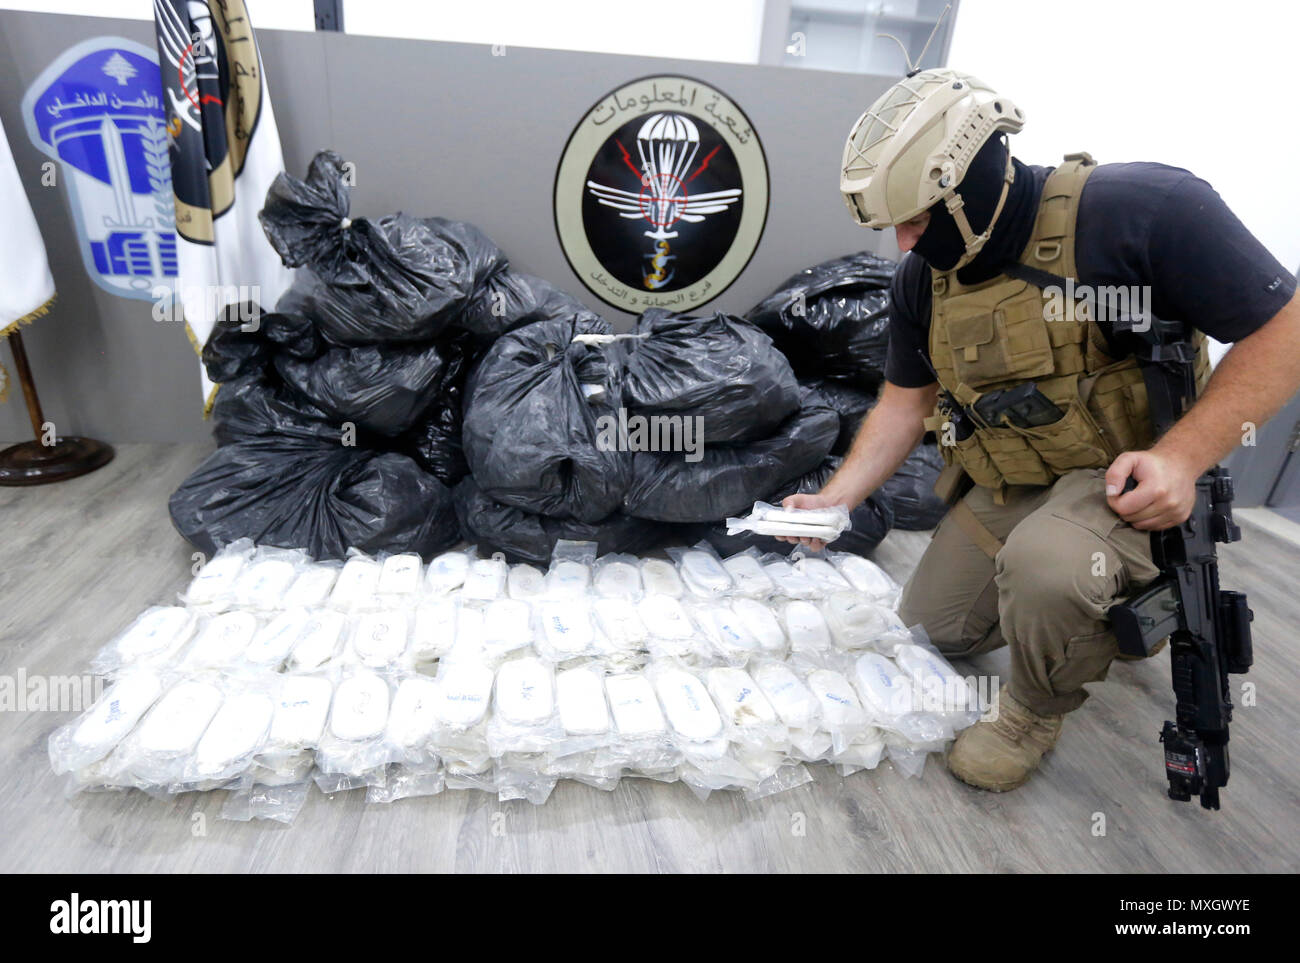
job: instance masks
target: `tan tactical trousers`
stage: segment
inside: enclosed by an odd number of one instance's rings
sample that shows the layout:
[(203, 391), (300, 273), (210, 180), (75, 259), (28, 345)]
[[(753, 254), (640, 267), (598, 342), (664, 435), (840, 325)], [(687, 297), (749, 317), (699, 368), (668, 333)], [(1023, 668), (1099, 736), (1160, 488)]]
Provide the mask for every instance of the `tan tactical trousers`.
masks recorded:
[[(1136, 530), (1117, 517), (1105, 502), (1103, 469), (1084, 469), (1071, 472), (1049, 487), (1009, 487), (1005, 505), (994, 504), (993, 490), (975, 487), (945, 516), (904, 591), (900, 611), (908, 625), (921, 624), (940, 651), (955, 657), (980, 654), (1009, 644), (1011, 656), (1010, 692), (1038, 714), (1068, 713), (1087, 699), (1084, 684), (1103, 680), (1118, 649), (1105, 614), (1108, 607), (1154, 579), (1158, 572), (1152, 560), (1149, 533)], [(971, 514), (987, 531), (971, 524)]]

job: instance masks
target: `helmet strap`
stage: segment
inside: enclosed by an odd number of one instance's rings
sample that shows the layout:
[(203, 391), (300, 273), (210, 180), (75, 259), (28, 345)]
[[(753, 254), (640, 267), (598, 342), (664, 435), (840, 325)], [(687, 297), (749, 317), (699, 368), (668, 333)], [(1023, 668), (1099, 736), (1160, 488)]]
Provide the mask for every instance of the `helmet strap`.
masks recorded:
[(992, 231), (1004, 207), (1011, 186), (1014, 181), (1014, 165), (1008, 148), (1005, 175), (999, 198), (989, 223), (985, 230), (979, 235), (974, 234), (964, 210), (964, 201), (956, 191), (944, 199), (946, 208), (956, 223), (965, 244), (965, 253), (951, 270), (955, 271), (968, 264), (975, 258), (991, 236)]

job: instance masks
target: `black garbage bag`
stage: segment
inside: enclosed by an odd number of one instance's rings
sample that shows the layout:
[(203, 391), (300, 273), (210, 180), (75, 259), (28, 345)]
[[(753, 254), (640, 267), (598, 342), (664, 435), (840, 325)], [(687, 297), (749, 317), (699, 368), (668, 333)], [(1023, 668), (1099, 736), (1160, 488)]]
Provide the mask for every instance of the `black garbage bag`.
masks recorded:
[(596, 542), (598, 553), (625, 552), (637, 555), (676, 538), (677, 527), (615, 513), (595, 523), (585, 522), (572, 518), (558, 518), (535, 514), (495, 501), (483, 494), (471, 475), (463, 479), (453, 490), (453, 500), (463, 539), (478, 546), (481, 553), (502, 551), (511, 562), (525, 562), (542, 565), (549, 563), (556, 541), (560, 539)]
[(835, 409), (840, 416), (840, 433), (831, 451), (831, 455), (843, 455), (847, 453), (865, 417), (875, 405), (877, 400), (875, 395), (846, 383), (822, 379), (801, 381), (802, 390), (813, 393), (819, 403)]
[(597, 315), (571, 295), (542, 279), (506, 267), (490, 276), (465, 303), (457, 324), (483, 342), (491, 342), (506, 332), (536, 321), (547, 320), (598, 319)]
[(463, 450), (462, 432), (463, 402), (468, 370), (483, 352), (476, 349), (469, 336), (462, 332), (445, 343), (442, 350), (446, 365), (437, 396), (423, 417), (396, 441), (396, 447), (407, 454), (450, 488), (470, 472)]
[(315, 558), (342, 558), (351, 546), (367, 552), (416, 552), (426, 557), (448, 548), (460, 539), (450, 491), (406, 456), (295, 438), (267, 438), (249, 440), (221, 447), (201, 464), (171, 496), (168, 508), (174, 525), (181, 535), (208, 555), (237, 538), (247, 537), (260, 544), (304, 549)]
[[(870, 554), (884, 539), (894, 524), (894, 516), (888, 496), (878, 490), (850, 512), (852, 528), (839, 536), (829, 547), (831, 551), (840, 551), (865, 556)], [(745, 532), (728, 535), (724, 518), (714, 523), (691, 526), (688, 538), (708, 541), (724, 558), (752, 547), (763, 553), (787, 554), (797, 546), (768, 536)], [(782, 486), (762, 499), (772, 504), (779, 504), (787, 496), (797, 493), (815, 493), (821, 490), (843, 460), (832, 456), (812, 471)]]
[(875, 393), (882, 381), (888, 341), (889, 289), (896, 263), (865, 251), (810, 266), (787, 279), (780, 287), (748, 312), (746, 318), (770, 335), (801, 378), (826, 378), (846, 382)]
[(408, 430), (426, 413), (438, 395), (447, 366), (436, 342), (418, 345), (372, 345), (330, 348), (314, 360), (301, 360), (282, 353), (274, 358), (275, 368), (285, 384), (339, 423), (350, 422), (365, 430), (391, 437)]
[(895, 527), (904, 530), (924, 531), (936, 527), (949, 508), (933, 491), (933, 487), (944, 466), (943, 456), (936, 445), (922, 443), (908, 457), (896, 472), (880, 488), (889, 496), (895, 512)]
[(620, 395), (617, 364), (611, 364), (609, 346), (573, 341), (576, 335), (609, 335), (612, 329), (601, 319), (538, 321), (504, 335), (492, 345), (471, 374), (466, 394), (463, 428), (464, 453), (478, 485), (492, 499), (539, 514), (574, 517), (589, 522), (599, 521), (618, 509), (628, 480), (628, 455), (601, 441), (599, 419), (616, 421)]
[(268, 373), (252, 373), (220, 384), (212, 410), (215, 437), (219, 447), (255, 438), (274, 438), (278, 437), (325, 442), (338, 445), (344, 442), (343, 429), (324, 412), (282, 385), (272, 370)]
[(213, 383), (218, 384), (252, 373), (260, 372), (269, 361), (272, 349), (263, 332), (263, 324), (266, 318), (256, 301), (229, 303), (218, 313), (211, 332), (201, 350), (200, 357), (209, 378)]
[(277, 304), (277, 311), (310, 317), (328, 340), (341, 345), (387, 344), (428, 341), (455, 320), (474, 289), (505, 264), (504, 256), (487, 237), (470, 225), (433, 218), (422, 219), (398, 213), (374, 219), (349, 217), (349, 192), (342, 157), (331, 151), (322, 151), (313, 158), (305, 181), (282, 172), (272, 184), (259, 219), (270, 242), (287, 266), (299, 268), (293, 284)]
[(790, 416), (771, 437), (739, 446), (704, 445), (699, 461), (687, 461), (683, 452), (636, 452), (632, 458), (632, 475), (622, 509), (632, 516), (671, 522), (710, 522), (747, 512), (754, 503), (786, 482), (813, 469), (825, 458), (839, 431), (839, 418), (832, 409), (811, 404)]
[(273, 350), (301, 360), (315, 360), (330, 346), (319, 333), (311, 319), (303, 315), (295, 313), (272, 312), (261, 315), (261, 333), (264, 339), (273, 345)]
[(674, 315), (658, 308), (643, 312), (634, 331), (638, 338), (627, 340), (623, 396), (629, 415), (700, 417), (705, 443), (743, 442), (767, 437), (799, 407), (799, 387), (788, 362), (768, 336), (747, 322), (720, 312), (702, 318)]

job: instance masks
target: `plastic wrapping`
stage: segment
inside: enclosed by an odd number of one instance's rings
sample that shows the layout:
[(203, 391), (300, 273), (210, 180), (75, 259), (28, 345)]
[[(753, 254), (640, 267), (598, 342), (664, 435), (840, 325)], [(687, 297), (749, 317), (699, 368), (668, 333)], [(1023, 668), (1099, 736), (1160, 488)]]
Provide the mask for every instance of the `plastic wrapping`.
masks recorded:
[(598, 559), (593, 570), (593, 588), (596, 595), (605, 599), (620, 599), (632, 602), (642, 597), (643, 593), (642, 581), (638, 561), (634, 556), (610, 554)]
[(912, 643), (897, 645), (894, 649), (894, 658), (900, 668), (911, 677), (918, 689), (921, 709), (939, 716), (951, 725), (954, 730), (973, 724), (981, 714), (978, 697), (967, 680), (958, 673), (938, 651)]
[(545, 588), (545, 573), (531, 565), (520, 563), (511, 566), (507, 579), (507, 594), (511, 599), (526, 600), (535, 598), (544, 594)]
[(674, 565), (670, 562), (660, 559), (648, 558), (641, 561), (642, 579), (646, 595), (661, 595), (672, 598), (679, 598), (683, 595), (684, 587)]
[(832, 641), (829, 627), (817, 606), (807, 600), (791, 600), (781, 608), (783, 623), (793, 656), (814, 660), (824, 659), (831, 650)]
[(376, 590), (377, 594), (398, 601), (412, 598), (420, 592), (422, 577), (422, 562), (419, 555), (412, 553), (402, 553), (389, 556), (383, 560)]
[(241, 569), (232, 588), (232, 604), (245, 608), (265, 612), (277, 610), (283, 607), (285, 597), (293, 583), (306, 566), (308, 559), (305, 553), (299, 550), (288, 550), (263, 546), (259, 548)]
[(596, 548), (595, 543), (563, 540), (557, 543), (552, 554), (551, 564), (545, 579), (545, 597), (555, 599), (576, 599), (586, 597), (591, 586), (592, 568), (596, 559)]
[(622, 507), (628, 515), (668, 522), (712, 522), (743, 511), (784, 483), (815, 468), (830, 450), (838, 431), (838, 417), (827, 407), (804, 407), (785, 420), (770, 437), (735, 447), (705, 446), (698, 461), (687, 461), (681, 452), (635, 452), (631, 459), (631, 476)]
[(533, 632), (530, 606), (528, 602), (509, 598), (493, 600), (485, 605), (483, 615), (483, 650), (488, 660), (496, 660), (522, 649), (531, 647), (533, 643)]
[(817, 509), (798, 509), (784, 508), (761, 501), (756, 501), (749, 515), (743, 518), (726, 518), (727, 534), (732, 536), (744, 530), (767, 535), (820, 539), (829, 543), (851, 527), (850, 513), (845, 506)]
[(813, 731), (818, 727), (821, 717), (820, 703), (817, 698), (791, 669), (783, 663), (764, 659), (752, 667), (753, 678), (781, 720), (790, 730)]
[(283, 604), (286, 609), (297, 607), (315, 607), (324, 604), (329, 597), (342, 566), (336, 562), (318, 562), (305, 565), (284, 595)]
[(701, 599), (716, 599), (731, 594), (735, 587), (734, 580), (710, 545), (701, 543), (690, 549), (670, 548), (667, 553), (677, 562), (682, 581), (691, 596)]
[(182, 679), (168, 689), (158, 700), (135, 728), (115, 749), (107, 764), (115, 782), (126, 785), (168, 787), (182, 782), (190, 758), (225, 697), (216, 677)]
[(415, 662), (432, 662), (447, 654), (455, 644), (459, 615), (459, 602), (453, 597), (440, 597), (422, 602), (415, 608), (410, 646), (411, 655)]
[(750, 324), (719, 312), (705, 318), (674, 316), (660, 309), (649, 309), (638, 320), (635, 332), (639, 337), (628, 341), (623, 388), (623, 401), (631, 415), (698, 418), (704, 444), (751, 441), (768, 436), (799, 407), (799, 388), (787, 360), (773, 345), (771, 339)]
[(235, 582), (248, 559), (254, 554), (255, 548), (252, 541), (246, 538), (238, 538), (224, 546), (205, 562), (195, 575), (182, 598), (185, 605), (211, 611), (220, 611), (232, 602)]
[(884, 649), (895, 644), (909, 642), (912, 636), (899, 617), (890, 609), (852, 591), (831, 593), (824, 601), (822, 607), (833, 641), (838, 648), (846, 650), (870, 648)]
[(535, 633), (535, 645), (538, 653), (553, 662), (560, 663), (580, 657), (598, 654), (601, 646), (593, 626), (589, 604), (581, 598), (558, 600), (544, 600), (533, 604), (533, 610), (538, 623)]
[(610, 334), (609, 325), (587, 321), (569, 322), (548, 321), (531, 324), (501, 336), (470, 375), (463, 430), (465, 453), (477, 486), (490, 498), (531, 512), (597, 522), (619, 509), (627, 483), (627, 455), (597, 441), (601, 417), (616, 418), (620, 395), (616, 367), (608, 362), (606, 346), (574, 341), (576, 334)]
[(872, 561), (847, 553), (831, 553), (828, 558), (854, 590), (890, 608), (895, 608), (901, 593), (901, 587), (882, 569)]
[(748, 626), (746, 621), (738, 616), (729, 604), (723, 603), (697, 604), (691, 607), (692, 617), (704, 632), (716, 657), (729, 666), (742, 666), (762, 648)]
[(349, 655), (363, 665), (376, 669), (395, 667), (408, 664), (408, 649), (410, 626), (406, 613), (400, 610), (386, 610), (358, 614), (353, 622), (349, 646)]
[(502, 557), (495, 556), (485, 559), (475, 559), (470, 561), (461, 590), (461, 597), (466, 600), (487, 601), (500, 598), (504, 595), (508, 573), (508, 566)]
[(734, 582), (733, 590), (734, 594), (752, 599), (765, 599), (776, 593), (776, 585), (761, 565), (759, 553), (755, 550), (751, 549), (726, 558), (722, 564)]
[(56, 730), (49, 738), (48, 753), (53, 771), (57, 774), (75, 772), (100, 761), (109, 755), (157, 700), (163, 690), (163, 684), (157, 673), (147, 670), (138, 670), (125, 673), (90, 707), (77, 720)]
[(819, 587), (819, 593), (824, 596), (835, 592), (851, 590), (852, 586), (826, 558), (811, 556), (802, 556), (800, 549), (790, 555), (795, 573), (810, 580)]
[(295, 607), (279, 613), (258, 628), (243, 653), (243, 660), (256, 668), (273, 671), (278, 670), (290, 656), (311, 618), (310, 610), (303, 607)]
[(774, 657), (784, 656), (788, 644), (788, 640), (780, 622), (770, 606), (750, 598), (737, 598), (732, 601), (731, 607), (738, 621), (755, 641), (763, 654)]
[(457, 325), (470, 332), (481, 341), (492, 342), (507, 332), (537, 321), (570, 321), (575, 318), (596, 320), (597, 316), (575, 298), (544, 280), (507, 267), (491, 275), (483, 285), (465, 304)]
[(185, 782), (224, 782), (244, 772), (252, 764), (254, 756), (266, 745), (276, 705), (274, 680), (265, 676), (258, 685), (228, 692), (196, 746), (194, 755), (181, 776)]
[(194, 640), (181, 658), (181, 667), (186, 671), (192, 672), (205, 669), (231, 666), (242, 659), (258, 628), (257, 618), (251, 613), (241, 610), (234, 610), (210, 618), (201, 625)]
[(764, 570), (775, 584), (777, 597), (788, 599), (816, 599), (824, 594), (823, 587), (784, 558), (768, 556), (763, 556), (762, 561)]
[(316, 755), (316, 765), (322, 773), (361, 778), (389, 762), (392, 750), (384, 738), (392, 702), (392, 687), (388, 678), (374, 671), (361, 667), (353, 667), (342, 670), (336, 684), (328, 722), (322, 733)]
[(563, 737), (564, 731), (557, 713), (554, 672), (551, 666), (536, 657), (527, 656), (504, 662), (497, 671), (492, 715), (488, 722), (486, 734), (489, 752), (495, 757), (508, 753), (528, 753), (544, 751)]
[(425, 577), (425, 591), (432, 595), (445, 595), (457, 590), (464, 584), (470, 563), (473, 559), (473, 552), (449, 551), (439, 555), (430, 562)]
[(311, 610), (311, 615), (300, 633), (289, 658), (289, 665), (296, 670), (311, 670), (324, 665), (333, 659), (341, 648), (348, 619), (340, 612), (328, 609)]
[(361, 553), (353, 553), (346, 562), (337, 577), (329, 599), (329, 606), (344, 611), (349, 611), (369, 604), (377, 593), (382, 567), (381, 563)]
[(393, 695), (391, 708), (384, 732), (384, 739), (391, 751), (391, 758), (412, 765), (426, 765), (438, 761), (433, 746), (433, 737), (438, 725), (438, 686), (434, 679), (418, 675), (401, 678)]
[(868, 718), (850, 681), (841, 673), (826, 669), (818, 669), (809, 673), (805, 683), (818, 701), (821, 714), (821, 728), (831, 735), (834, 753), (840, 754), (852, 743), (870, 735), (871, 728)]
[(96, 675), (114, 676), (126, 669), (165, 664), (174, 657), (193, 636), (198, 623), (195, 612), (185, 607), (173, 606), (154, 606), (145, 610), (127, 628), (101, 649), (91, 662), (91, 669)]
[(845, 383), (819, 378), (801, 381), (802, 397), (834, 409), (840, 417), (840, 431), (831, 451), (832, 455), (842, 456), (848, 453), (856, 436), (867, 416), (877, 403), (876, 394)]
[(707, 687), (726, 724), (730, 740), (758, 749), (783, 750), (788, 740), (787, 732), (775, 709), (756, 682), (745, 670), (732, 667), (710, 668), (706, 674)]
[(941, 717), (920, 710), (915, 699), (913, 680), (891, 660), (877, 653), (869, 652), (859, 655), (854, 663), (852, 679), (874, 725), (896, 732), (912, 743), (935, 743), (952, 737), (951, 729)]

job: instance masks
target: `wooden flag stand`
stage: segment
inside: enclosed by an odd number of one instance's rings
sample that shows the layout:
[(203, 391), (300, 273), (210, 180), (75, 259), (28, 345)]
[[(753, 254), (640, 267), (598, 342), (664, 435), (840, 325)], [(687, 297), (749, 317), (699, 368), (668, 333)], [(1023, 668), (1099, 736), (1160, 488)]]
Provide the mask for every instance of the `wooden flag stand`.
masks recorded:
[(111, 445), (92, 439), (79, 437), (56, 438), (52, 446), (41, 443), (45, 422), (20, 333), (15, 329), (8, 337), (35, 436), (35, 440), (17, 444), (0, 451), (0, 485), (12, 486), (46, 484), (84, 475), (105, 465), (115, 456)]

